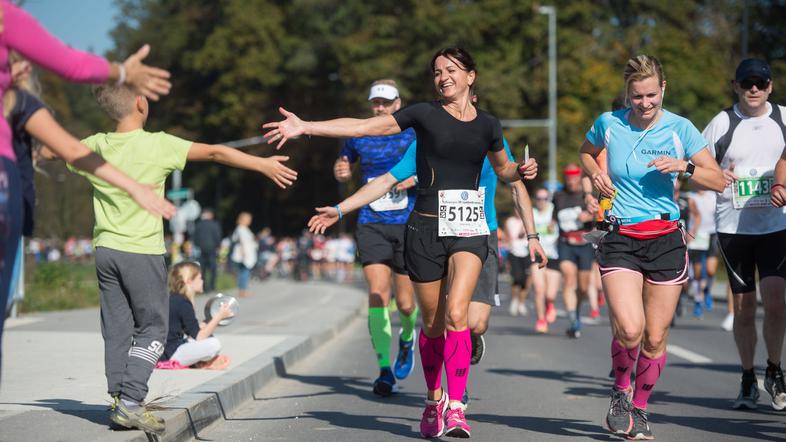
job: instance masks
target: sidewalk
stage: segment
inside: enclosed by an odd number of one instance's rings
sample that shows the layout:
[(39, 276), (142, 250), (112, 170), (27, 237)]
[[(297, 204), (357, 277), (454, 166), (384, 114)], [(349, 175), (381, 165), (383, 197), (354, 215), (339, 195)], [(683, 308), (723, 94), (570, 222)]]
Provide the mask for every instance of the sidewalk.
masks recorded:
[[(192, 440), (198, 431), (227, 415), (272, 379), (286, 373), (287, 367), (308, 355), (358, 316), (365, 305), (365, 293), (347, 285), (314, 282), (298, 283), (283, 279), (251, 285), (253, 296), (240, 300), (240, 313), (233, 323), (218, 330), (224, 353), (232, 358), (230, 369), (223, 371), (195, 370), (155, 370), (151, 378), (148, 400), (163, 396), (162, 406), (168, 409), (157, 413), (166, 419), (167, 430), (161, 441)], [(0, 393), (0, 441), (148, 441), (148, 437), (140, 431), (109, 431), (108, 408), (109, 404), (103, 367), (103, 346), (100, 330), (98, 309), (81, 310), (31, 315), (6, 321), (2, 383)], [(197, 316), (201, 319), (206, 295), (198, 298)]]

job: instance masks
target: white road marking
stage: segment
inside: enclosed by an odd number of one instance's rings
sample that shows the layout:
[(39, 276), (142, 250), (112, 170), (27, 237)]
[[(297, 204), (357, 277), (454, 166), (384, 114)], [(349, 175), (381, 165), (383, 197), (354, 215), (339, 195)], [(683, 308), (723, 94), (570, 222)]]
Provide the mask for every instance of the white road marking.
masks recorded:
[(667, 347), (667, 352), (673, 355), (681, 358), (693, 363), (700, 364), (705, 364), (713, 362), (710, 358), (704, 356), (694, 352), (673, 344), (669, 344)]

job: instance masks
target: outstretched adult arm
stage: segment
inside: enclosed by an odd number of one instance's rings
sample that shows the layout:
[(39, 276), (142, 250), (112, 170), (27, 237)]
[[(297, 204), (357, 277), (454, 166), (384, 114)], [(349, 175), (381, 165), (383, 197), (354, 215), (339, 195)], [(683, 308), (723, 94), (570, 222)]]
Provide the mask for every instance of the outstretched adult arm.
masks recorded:
[(269, 130), (264, 135), (270, 145), (278, 141), (277, 150), (289, 139), (297, 137), (301, 135), (318, 136), (334, 138), (353, 138), (367, 136), (383, 136), (396, 134), (402, 132), (394, 117), (390, 115), (378, 116), (365, 119), (343, 118), (324, 121), (303, 121), (293, 113), (288, 111), (283, 108), (279, 108), (280, 113), (286, 118), (282, 121), (265, 123), (262, 127)]
[(309, 230), (313, 233), (324, 233), (326, 229), (339, 221), (341, 217), (366, 205), (367, 205), (385, 195), (398, 181), (390, 172), (376, 178), (362, 187), (352, 195), (340, 203), (335, 206), (316, 207), (317, 214), (312, 217), (308, 223)]
[(170, 75), (167, 71), (145, 65), (141, 62), (148, 54), (150, 50), (149, 46), (145, 45), (122, 64), (111, 64), (104, 58), (69, 47), (53, 36), (36, 20), (27, 12), (5, 0), (0, 0), (5, 25), (2, 34), (2, 39), (9, 48), (15, 50), (33, 62), (69, 81), (92, 83), (122, 80), (138, 92), (156, 101), (159, 96), (168, 94), (171, 85), (168, 79)]

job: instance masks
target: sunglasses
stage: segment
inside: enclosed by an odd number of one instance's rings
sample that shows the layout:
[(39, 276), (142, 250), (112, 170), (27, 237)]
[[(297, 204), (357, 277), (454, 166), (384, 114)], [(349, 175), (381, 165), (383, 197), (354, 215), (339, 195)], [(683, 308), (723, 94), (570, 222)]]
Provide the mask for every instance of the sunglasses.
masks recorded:
[(759, 90), (765, 90), (769, 85), (769, 80), (765, 80), (757, 77), (750, 77), (752, 78), (747, 78), (743, 80), (738, 83), (740, 87), (744, 90), (750, 90), (754, 85)]

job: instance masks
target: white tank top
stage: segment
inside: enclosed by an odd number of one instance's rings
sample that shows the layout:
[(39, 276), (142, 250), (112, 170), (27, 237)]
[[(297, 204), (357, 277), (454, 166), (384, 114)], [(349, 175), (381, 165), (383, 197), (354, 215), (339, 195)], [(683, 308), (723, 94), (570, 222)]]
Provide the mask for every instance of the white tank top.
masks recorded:
[(715, 221), (716, 201), (716, 192), (706, 191), (692, 193), (689, 198), (693, 200), (697, 207), (701, 220), (697, 230), (698, 233), (707, 234), (714, 234), (716, 231)]
[[(779, 126), (770, 116), (772, 104), (768, 103), (769, 111), (765, 115), (758, 117), (747, 117), (741, 114), (736, 104), (733, 110), (742, 120), (736, 128), (728, 148), (720, 164), (721, 169), (727, 169), (733, 163), (735, 167), (734, 172), (739, 178), (750, 177), (772, 176), (775, 166), (783, 151), (786, 141)], [(763, 234), (786, 230), (786, 208), (775, 208), (771, 206), (735, 208), (732, 193), (732, 186), (727, 186), (723, 193), (717, 193), (717, 204), (715, 216), (717, 232), (735, 234)], [(714, 157), (715, 153), (715, 144), (727, 131), (730, 125), (729, 116), (724, 112), (719, 112), (705, 129), (703, 134)], [(786, 107), (779, 106), (782, 118), (786, 117)]]
[(556, 245), (558, 236), (555, 228), (555, 232), (549, 232), (549, 226), (552, 222), (554, 205), (549, 201), (543, 211), (538, 210), (536, 206), (533, 209), (533, 214), (536, 230), (540, 236), (540, 243), (549, 259), (558, 259), (558, 254)]

